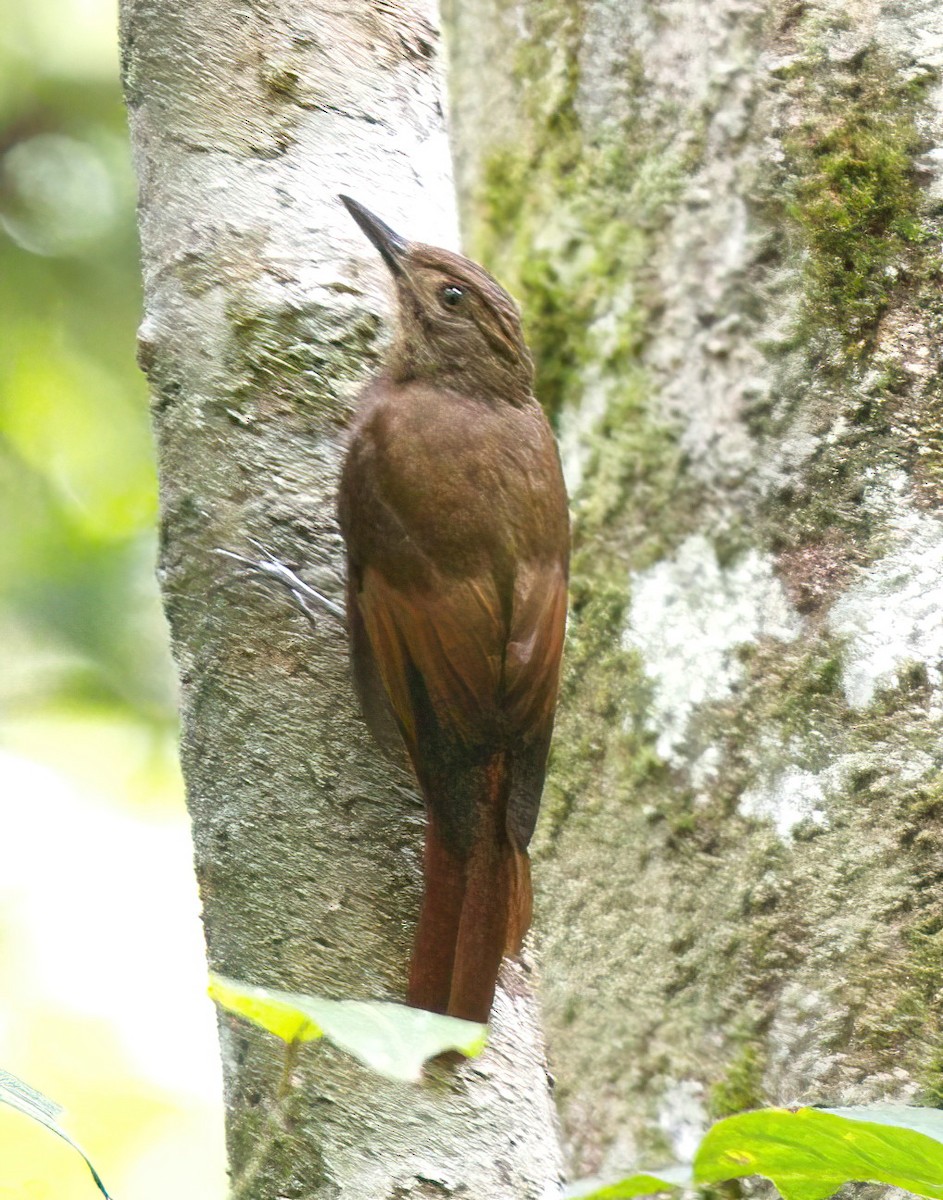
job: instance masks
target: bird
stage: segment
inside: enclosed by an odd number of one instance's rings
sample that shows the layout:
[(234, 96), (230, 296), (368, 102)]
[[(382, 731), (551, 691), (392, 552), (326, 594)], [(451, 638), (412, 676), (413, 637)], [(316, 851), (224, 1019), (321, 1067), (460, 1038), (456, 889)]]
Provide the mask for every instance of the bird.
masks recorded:
[(424, 889), (409, 969), (407, 1004), (479, 1023), (490, 1019), (502, 957), (519, 955), (533, 912), (528, 846), (537, 820), (557, 702), (566, 623), (570, 531), (568, 501), (556, 439), (534, 391), (534, 369), (515, 301), (483, 267), (455, 252), (405, 239), (353, 198), (338, 197), (380, 255), (392, 279), (396, 297), (395, 329), (380, 369), (359, 394), (341, 473), (337, 515), (346, 548), (346, 610), (352, 675), (364, 716), (381, 747), (409, 756), (425, 804)]

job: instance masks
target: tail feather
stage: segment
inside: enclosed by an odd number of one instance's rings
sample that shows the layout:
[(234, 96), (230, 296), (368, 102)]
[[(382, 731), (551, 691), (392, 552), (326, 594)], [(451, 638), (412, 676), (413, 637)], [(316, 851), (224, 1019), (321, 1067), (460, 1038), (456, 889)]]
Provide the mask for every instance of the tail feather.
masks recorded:
[(510, 845), (510, 852), (505, 867), (509, 876), (508, 890), (509, 896), (505, 955), (512, 957), (520, 953), (525, 936), (530, 927), (532, 919), (533, 897), (529, 856), (526, 850), (519, 850)]
[(427, 826), (423, 865), (424, 891), (410, 967), (407, 1001), (412, 1006), (439, 1013), (448, 1012), (455, 952), (465, 892), (465, 863), (448, 849), (434, 820), (430, 816)]
[(506, 828), (506, 801), (509, 788), (505, 757), (502, 753), (485, 768), (483, 794), (478, 808), (475, 835), (468, 857), (459, 858), (447, 850), (431, 814), (427, 832), (425, 859), (425, 891), (411, 966), (408, 998), (411, 1005), (485, 1023), (489, 1018), (502, 956), (517, 954), (530, 923), (532, 896), (528, 853), (511, 845)]
[(451, 1015), (485, 1023), (489, 1018), (497, 978), (507, 939), (507, 924), (510, 878), (504, 864), (510, 847), (496, 845), (493, 838), (486, 835), (476, 843), (469, 862), (466, 887), (455, 951), (448, 1010)]

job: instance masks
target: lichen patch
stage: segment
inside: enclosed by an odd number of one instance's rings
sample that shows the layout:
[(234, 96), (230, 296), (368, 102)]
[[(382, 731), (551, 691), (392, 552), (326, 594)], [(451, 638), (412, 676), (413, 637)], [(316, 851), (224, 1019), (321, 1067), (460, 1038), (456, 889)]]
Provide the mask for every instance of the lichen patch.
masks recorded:
[(702, 1082), (692, 1079), (670, 1081), (659, 1106), (658, 1119), (659, 1126), (669, 1142), (676, 1158), (680, 1162), (691, 1161), (707, 1128), (708, 1117), (703, 1100), (704, 1088)]
[(758, 783), (743, 793), (738, 806), (740, 814), (746, 817), (770, 820), (783, 843), (790, 843), (797, 830), (804, 824), (821, 829), (829, 828), (829, 804), (831, 799), (841, 795), (847, 788), (849, 777), (856, 771), (864, 771), (871, 765), (867, 754), (842, 755), (822, 771), (814, 772), (792, 762), (773, 774), (760, 779)]
[(656, 751), (666, 760), (680, 763), (688, 724), (698, 706), (726, 698), (745, 674), (736, 650), (765, 636), (789, 643), (799, 635), (803, 623), (790, 606), (781, 583), (773, 572), (772, 561), (753, 549), (729, 565), (721, 566), (713, 543), (699, 533), (684, 540), (675, 555), (633, 576), (628, 622), (623, 634), (623, 648), (636, 650), (642, 655), (645, 671), (655, 686), (649, 718), (651, 728), (657, 735)]
[(879, 689), (898, 686), (901, 670), (907, 663), (922, 665), (938, 703), (943, 699), (943, 527), (941, 520), (911, 506), (903, 490), (903, 477), (896, 476), (883, 486), (871, 489), (870, 507), (879, 507), (892, 503), (895, 509), (888, 523), (888, 550), (839, 598), (827, 617), (828, 630), (843, 640), (842, 685), (848, 705), (858, 710), (870, 707)]

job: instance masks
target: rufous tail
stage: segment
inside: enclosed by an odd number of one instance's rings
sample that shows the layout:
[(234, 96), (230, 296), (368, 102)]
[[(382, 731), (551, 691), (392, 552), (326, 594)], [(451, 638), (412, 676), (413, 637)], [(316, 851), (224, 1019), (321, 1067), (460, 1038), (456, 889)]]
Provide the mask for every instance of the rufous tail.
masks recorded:
[(413, 1006), (470, 1020), (488, 1022), (502, 956), (518, 954), (531, 919), (532, 895), (529, 860), (526, 851), (518, 849), (509, 842), (505, 821), (506, 791), (504, 755), (488, 764), (486, 794), (479, 809), (474, 842), (467, 858), (457, 856), (444, 844), (432, 815), (428, 822), (424, 862), (425, 889), (410, 970), (408, 1001)]

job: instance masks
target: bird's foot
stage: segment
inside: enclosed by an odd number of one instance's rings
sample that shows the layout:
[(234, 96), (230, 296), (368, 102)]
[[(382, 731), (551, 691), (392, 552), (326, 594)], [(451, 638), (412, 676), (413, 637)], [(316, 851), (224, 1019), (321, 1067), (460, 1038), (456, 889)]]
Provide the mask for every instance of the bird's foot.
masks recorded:
[(216, 548), (215, 553), (233, 560), (247, 568), (250, 572), (275, 581), (287, 589), (298, 607), (316, 628), (319, 616), (325, 614), (342, 624), (346, 624), (346, 615), (343, 607), (330, 599), (301, 579), (297, 574), (278, 559), (262, 544), (253, 539), (247, 539), (262, 557), (258, 560), (221, 548)]

